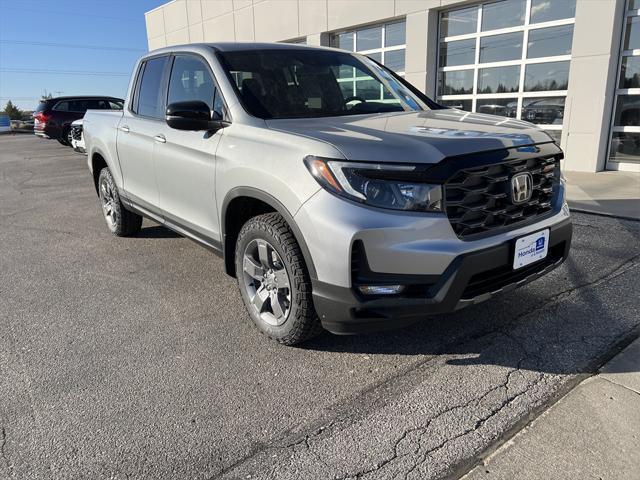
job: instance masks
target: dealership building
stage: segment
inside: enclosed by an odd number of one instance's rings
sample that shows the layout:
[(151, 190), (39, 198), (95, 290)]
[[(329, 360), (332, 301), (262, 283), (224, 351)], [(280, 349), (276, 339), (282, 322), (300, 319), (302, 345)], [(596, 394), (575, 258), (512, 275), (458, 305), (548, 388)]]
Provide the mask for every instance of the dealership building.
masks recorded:
[[(149, 49), (187, 43), (231, 41), (285, 42), (336, 47), (365, 54), (388, 66), (440, 103), (471, 112), (489, 113), (531, 121), (547, 131), (562, 145), (566, 155), (565, 169), (585, 171), (617, 170), (640, 171), (640, 0), (506, 0), (485, 2), (452, 0), (173, 0), (145, 14)], [(341, 78), (345, 91), (369, 99), (377, 98), (366, 77)]]

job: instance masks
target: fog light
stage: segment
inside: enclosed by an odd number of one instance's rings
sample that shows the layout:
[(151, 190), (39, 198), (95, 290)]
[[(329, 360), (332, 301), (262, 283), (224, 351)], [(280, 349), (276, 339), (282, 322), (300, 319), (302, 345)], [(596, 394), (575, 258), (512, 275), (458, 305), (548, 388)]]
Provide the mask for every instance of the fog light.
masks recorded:
[(368, 295), (391, 295), (401, 293), (404, 289), (404, 285), (366, 285), (358, 287), (361, 293)]

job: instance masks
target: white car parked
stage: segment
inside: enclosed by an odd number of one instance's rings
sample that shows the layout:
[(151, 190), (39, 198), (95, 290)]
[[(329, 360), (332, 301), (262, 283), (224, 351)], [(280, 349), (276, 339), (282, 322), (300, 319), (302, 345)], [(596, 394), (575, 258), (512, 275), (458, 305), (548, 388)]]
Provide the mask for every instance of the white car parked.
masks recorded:
[(75, 152), (86, 154), (85, 144), (84, 140), (83, 129), (83, 119), (73, 121), (70, 129), (71, 145)]

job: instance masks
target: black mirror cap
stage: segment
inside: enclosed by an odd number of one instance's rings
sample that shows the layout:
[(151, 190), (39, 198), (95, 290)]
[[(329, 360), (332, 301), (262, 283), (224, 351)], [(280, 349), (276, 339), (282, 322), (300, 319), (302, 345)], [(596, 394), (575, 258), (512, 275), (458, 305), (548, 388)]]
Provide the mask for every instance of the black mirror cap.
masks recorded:
[(180, 130), (207, 130), (211, 129), (211, 111), (206, 103), (195, 100), (191, 101), (176, 102), (168, 105), (166, 111), (166, 122), (172, 128)]

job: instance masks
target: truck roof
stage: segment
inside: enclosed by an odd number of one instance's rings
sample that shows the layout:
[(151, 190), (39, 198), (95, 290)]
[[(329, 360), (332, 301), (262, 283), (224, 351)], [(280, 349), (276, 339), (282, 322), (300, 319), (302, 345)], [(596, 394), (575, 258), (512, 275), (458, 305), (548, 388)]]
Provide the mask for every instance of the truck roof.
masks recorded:
[(161, 48), (148, 53), (153, 54), (178, 50), (184, 50), (190, 47), (197, 48), (207, 47), (222, 52), (260, 50), (285, 50), (298, 49), (321, 50), (328, 50), (330, 47), (316, 46), (311, 46), (303, 44), (293, 44), (269, 42), (216, 42), (214, 43), (195, 43), (178, 45)]

